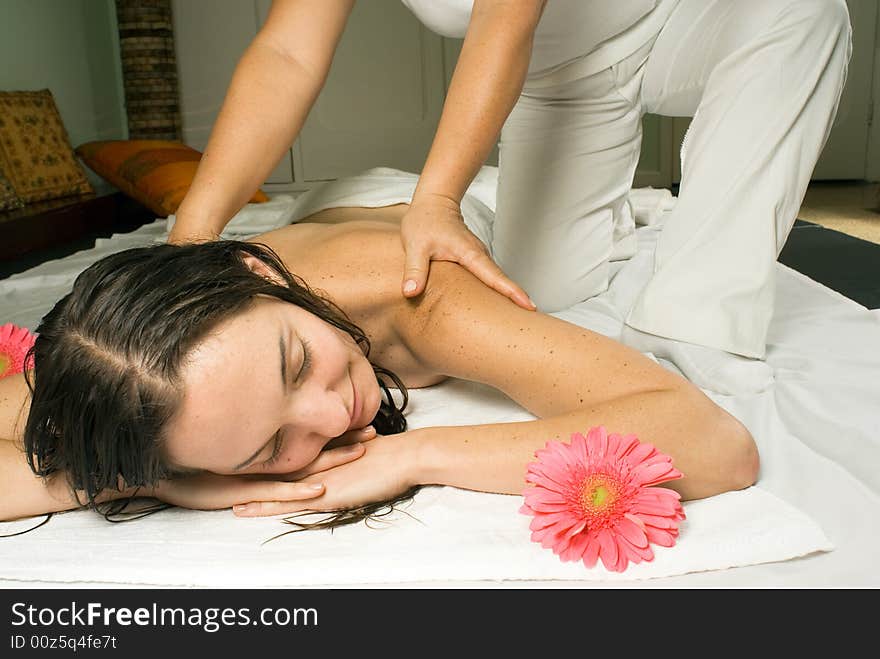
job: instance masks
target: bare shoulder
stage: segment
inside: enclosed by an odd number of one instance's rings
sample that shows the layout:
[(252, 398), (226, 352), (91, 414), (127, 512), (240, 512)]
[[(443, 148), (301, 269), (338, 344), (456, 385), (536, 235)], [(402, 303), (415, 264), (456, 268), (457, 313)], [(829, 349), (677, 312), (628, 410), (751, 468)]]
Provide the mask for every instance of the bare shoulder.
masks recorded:
[(464, 268), (454, 263), (433, 262), (426, 291), (422, 298), (398, 317), (399, 332), (412, 354), (426, 367), (448, 376), (478, 381), (498, 388), (538, 417), (564, 413), (623, 396), (687, 385), (687, 381), (663, 368), (639, 352), (603, 335), (543, 313), (524, 310), (500, 294), (486, 286)]

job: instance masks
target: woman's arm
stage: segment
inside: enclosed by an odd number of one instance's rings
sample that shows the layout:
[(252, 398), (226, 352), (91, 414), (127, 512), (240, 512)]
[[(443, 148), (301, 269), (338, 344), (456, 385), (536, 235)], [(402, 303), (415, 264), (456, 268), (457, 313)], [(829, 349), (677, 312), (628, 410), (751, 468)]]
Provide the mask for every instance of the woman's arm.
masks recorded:
[(250, 198), (297, 136), (326, 79), (335, 50), (355, 0), (275, 0), (265, 23), (238, 63), (221, 109), (190, 189), (177, 211), (175, 224), (168, 241), (179, 242), (218, 236), (229, 220)]
[[(7, 521), (26, 517), (79, 508), (86, 500), (84, 492), (80, 491), (80, 501), (76, 501), (62, 473), (54, 474), (45, 480), (33, 473), (28, 465), (22, 447), (15, 442), (0, 439), (0, 521)], [(95, 499), (99, 502), (133, 496), (137, 488), (131, 488), (121, 491), (105, 490)], [(151, 491), (141, 487), (137, 494), (141, 496), (152, 496)]]
[[(571, 435), (601, 424), (610, 432), (635, 435), (669, 456), (685, 477), (663, 485), (678, 491), (686, 499), (696, 499), (748, 486), (756, 479), (758, 456), (748, 429), (686, 380), (664, 369), (642, 354), (604, 336), (556, 318), (515, 307), (459, 265), (435, 262), (429, 288), (419, 300), (399, 302), (392, 314), (393, 329), (427, 372), (481, 382), (499, 389), (538, 417), (538, 421), (420, 428), (371, 440), (358, 460), (309, 475), (300, 483), (324, 483), (325, 494), (303, 502), (256, 500), (238, 514), (246, 516), (273, 515), (307, 510), (328, 511), (392, 499), (415, 485), (439, 484), (493, 493), (523, 494), (527, 465), (548, 440), (569, 441)], [(380, 269), (392, 273), (397, 256), (391, 255)], [(290, 480), (301, 480), (301, 473), (287, 475)]]
[(398, 314), (400, 332), (414, 354), (427, 367), (450, 376), (482, 382), (498, 388), (540, 419), (527, 422), (432, 428), (414, 431), (418, 454), (413, 481), (425, 484), (444, 484), (489, 492), (522, 493), (527, 464), (548, 440), (568, 440), (573, 432), (585, 432), (590, 426), (603, 425), (609, 432), (632, 433), (670, 456), (685, 477), (668, 485), (690, 500), (752, 485), (757, 473), (757, 453), (749, 430), (686, 380), (661, 367), (642, 354), (604, 336), (548, 315), (527, 312), (511, 304), (455, 264), (435, 263), (431, 287), (417, 307)]
[[(22, 438), (29, 407), (29, 392), (23, 374), (18, 374), (0, 379), (0, 521), (4, 521), (77, 508), (85, 501), (84, 493), (80, 492), (80, 502), (75, 499), (63, 475), (59, 473), (44, 479), (34, 474), (27, 463), (24, 452)], [(97, 499), (102, 502), (133, 495), (135, 488), (119, 491), (103, 491)], [(141, 488), (139, 495), (147, 497), (150, 493)]]

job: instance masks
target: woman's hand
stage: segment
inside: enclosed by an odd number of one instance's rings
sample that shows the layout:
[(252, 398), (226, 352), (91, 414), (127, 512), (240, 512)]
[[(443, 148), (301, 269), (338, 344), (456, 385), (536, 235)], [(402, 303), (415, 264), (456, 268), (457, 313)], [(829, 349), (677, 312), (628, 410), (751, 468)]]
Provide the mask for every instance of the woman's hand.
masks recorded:
[[(160, 481), (150, 495), (172, 504), (190, 509), (211, 510), (229, 508), (241, 504), (266, 502), (291, 504), (319, 496), (324, 493), (324, 485), (318, 477), (300, 483), (283, 474), (257, 474), (223, 475), (207, 472), (195, 475)], [(356, 460), (364, 454), (363, 443), (349, 443), (358, 438), (366, 441), (376, 433), (371, 432), (354, 431), (332, 441), (335, 447), (321, 452), (315, 460), (297, 473), (302, 477), (327, 470)]]
[(535, 306), (525, 292), (504, 274), (497, 264), (492, 260), (485, 246), (465, 225), (458, 203), (447, 197), (435, 194), (422, 194), (414, 197), (409, 209), (401, 220), (401, 236), (406, 256), (403, 289), (403, 295), (411, 298), (421, 294), (424, 290), (428, 277), (431, 260), (442, 260), (456, 262), (466, 268), (484, 283), (527, 310), (534, 310)]
[(388, 436), (380, 436), (364, 444), (362, 457), (342, 464), (324, 463), (322, 471), (315, 471), (312, 464), (304, 470), (288, 474), (285, 478), (295, 481), (302, 487), (320, 483), (324, 486), (323, 492), (307, 498), (269, 501), (265, 499), (254, 501), (244, 507), (234, 507), (235, 514), (242, 516), (260, 516), (284, 514), (306, 511), (327, 511), (352, 508), (366, 504), (391, 499), (404, 492), (417, 483), (416, 472), (418, 448), (418, 431), (412, 431)]

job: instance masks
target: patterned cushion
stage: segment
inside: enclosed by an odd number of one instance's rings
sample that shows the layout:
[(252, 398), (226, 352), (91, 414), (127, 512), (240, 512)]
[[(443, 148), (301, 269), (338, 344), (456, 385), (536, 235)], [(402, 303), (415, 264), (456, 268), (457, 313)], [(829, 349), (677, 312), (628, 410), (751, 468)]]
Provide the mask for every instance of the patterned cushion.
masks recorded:
[(40, 91), (0, 92), (0, 165), (18, 197), (25, 203), (74, 195), (95, 193), (83, 169), (77, 161), (60, 115), (50, 91), (46, 89)]
[(25, 205), (16, 194), (11, 184), (4, 175), (2, 169), (0, 169), (0, 212), (21, 208)]
[[(180, 142), (160, 140), (117, 140), (88, 142), (77, 147), (76, 152), (87, 166), (121, 191), (138, 201), (161, 217), (174, 214), (190, 187), (202, 153)], [(268, 201), (268, 197), (258, 189), (250, 201), (259, 203)]]

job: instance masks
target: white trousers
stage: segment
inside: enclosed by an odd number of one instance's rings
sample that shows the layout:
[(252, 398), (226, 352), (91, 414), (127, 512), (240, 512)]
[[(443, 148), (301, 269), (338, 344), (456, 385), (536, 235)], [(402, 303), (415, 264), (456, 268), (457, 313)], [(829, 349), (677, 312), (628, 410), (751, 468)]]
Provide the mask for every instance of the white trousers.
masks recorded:
[(799, 211), (810, 177), (831, 129), (845, 80), (852, 48), (849, 15), (844, 0), (680, 0), (659, 33), (632, 54), (607, 69), (560, 84), (530, 78), (501, 132), (497, 210), (492, 247), (498, 265), (527, 291), (539, 308), (552, 313), (607, 290), (611, 260), (627, 258), (635, 253), (634, 220), (627, 198), (640, 154), (642, 114), (694, 117), (682, 147), (682, 178), (676, 207), (666, 216), (655, 254), (654, 273), (626, 317), (627, 325), (648, 333), (763, 359), (767, 332), (774, 308), (774, 265)]

